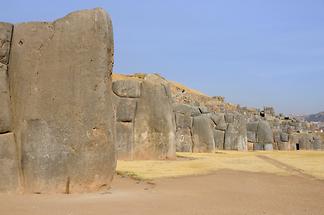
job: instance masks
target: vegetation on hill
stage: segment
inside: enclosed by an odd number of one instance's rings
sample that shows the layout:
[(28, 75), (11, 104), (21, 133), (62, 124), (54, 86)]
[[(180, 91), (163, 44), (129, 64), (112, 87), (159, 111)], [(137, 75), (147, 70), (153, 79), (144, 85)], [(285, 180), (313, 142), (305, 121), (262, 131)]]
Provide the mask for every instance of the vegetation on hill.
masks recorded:
[(312, 122), (310, 121), (315, 122), (324, 122), (324, 112), (319, 112), (321, 113), (313, 114), (309, 115), (305, 117), (306, 120)]

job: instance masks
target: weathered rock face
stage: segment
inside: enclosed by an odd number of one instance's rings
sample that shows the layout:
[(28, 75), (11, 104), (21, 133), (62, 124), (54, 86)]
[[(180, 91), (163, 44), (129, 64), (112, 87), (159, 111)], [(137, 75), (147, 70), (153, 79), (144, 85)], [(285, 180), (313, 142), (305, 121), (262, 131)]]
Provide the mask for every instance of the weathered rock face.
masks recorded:
[(18, 190), (19, 184), (19, 166), (17, 150), (15, 142), (14, 134), (12, 132), (11, 117), (10, 96), (9, 91), (8, 68), (10, 48), (11, 44), (12, 30), (13, 26), (8, 23), (0, 23), (0, 174), (0, 192), (13, 192)]
[(11, 41), (13, 25), (9, 23), (6, 23), (0, 22), (0, 63), (3, 64), (7, 65), (9, 62), (9, 57)]
[(117, 158), (120, 159), (128, 160), (133, 159), (133, 152), (134, 140), (133, 127), (133, 123), (129, 122), (116, 122), (116, 140)]
[(9, 86), (8, 79), (7, 66), (5, 65), (0, 63), (0, 133), (4, 133), (10, 131), (11, 127), (11, 118), (10, 103)]
[(192, 134), (193, 140), (193, 152), (214, 152), (215, 150), (215, 144), (213, 130), (213, 123), (208, 116), (202, 115), (201, 116), (197, 116), (193, 118)]
[(112, 88), (115, 94), (120, 97), (135, 98), (139, 98), (141, 94), (141, 82), (140, 82), (136, 80), (119, 80), (115, 82), (114, 83)]
[(264, 120), (258, 120), (260, 121), (250, 122), (247, 124), (248, 140), (249, 142), (253, 143), (254, 147), (254, 150), (273, 150), (273, 140), (274, 142), (273, 132), (268, 122)]
[[(193, 114), (195, 114), (195, 109), (191, 108), (186, 109), (186, 105), (181, 104), (179, 107), (175, 106), (174, 108), (176, 123), (176, 151), (181, 152), (192, 152), (192, 132), (191, 132), (193, 120), (191, 116)], [(185, 107), (184, 109), (182, 108)]]
[(246, 121), (242, 115), (238, 114), (226, 114), (224, 119), (228, 122), (228, 126), (227, 129), (225, 133), (225, 138), (224, 149), (229, 150), (237, 150), (241, 151), (243, 150), (247, 150), (247, 136)]
[(163, 159), (167, 158), (171, 159), (175, 159), (175, 121), (173, 111), (171, 98), (169, 94), (168, 86), (164, 85), (163, 83), (155, 82), (148, 80), (144, 80), (142, 84), (141, 97), (139, 98), (136, 113), (134, 127), (134, 159)]
[(151, 74), (144, 79), (130, 80), (115, 80), (113, 83), (113, 90), (116, 96), (115, 102), (116, 106), (116, 118), (119, 126), (117, 126), (117, 143), (118, 159), (174, 159), (176, 146), (175, 142), (176, 134), (175, 119), (173, 114), (172, 103), (169, 86), (157, 76)]
[(67, 16), (52, 23), (38, 22), (18, 24), (14, 26), (9, 70), (10, 90), (13, 114), (13, 126), (19, 151), (21, 155), (22, 184), (26, 192), (80, 192), (94, 190), (104, 185), (109, 185), (113, 176), (116, 163), (114, 141), (114, 123), (112, 103), (111, 76), (113, 61), (113, 38), (111, 21), (105, 12), (100, 9), (95, 9), (72, 13)]
[(214, 136), (215, 148), (218, 150), (223, 150), (224, 148), (225, 132), (223, 131), (214, 129), (213, 132)]
[(7, 65), (9, 62), (9, 56), (11, 43), (12, 31), (13, 27), (12, 25), (8, 23), (4, 23), (0, 22), (0, 133), (4, 133), (10, 131), (11, 129), (11, 121), (10, 102), (9, 87)]
[(0, 173), (1, 171), (0, 178), (0, 192), (9, 192), (16, 191), (18, 188), (19, 176), (18, 159), (15, 142), (13, 133), (7, 133), (5, 134), (0, 134)]

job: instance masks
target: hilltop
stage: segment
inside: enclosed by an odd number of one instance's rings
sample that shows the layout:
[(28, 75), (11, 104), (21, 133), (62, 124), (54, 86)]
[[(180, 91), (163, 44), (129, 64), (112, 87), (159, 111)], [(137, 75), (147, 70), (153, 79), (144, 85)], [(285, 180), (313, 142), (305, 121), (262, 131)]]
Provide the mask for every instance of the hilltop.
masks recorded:
[(324, 122), (324, 111), (322, 112), (320, 112), (318, 113), (305, 116), (305, 120), (309, 121), (310, 122)]

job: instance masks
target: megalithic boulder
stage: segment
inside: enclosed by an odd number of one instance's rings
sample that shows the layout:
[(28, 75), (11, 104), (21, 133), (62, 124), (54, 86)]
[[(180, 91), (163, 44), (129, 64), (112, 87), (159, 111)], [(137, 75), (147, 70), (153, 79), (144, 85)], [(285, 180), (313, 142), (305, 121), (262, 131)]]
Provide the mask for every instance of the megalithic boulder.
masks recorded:
[(105, 185), (110, 185), (115, 170), (116, 162), (114, 142), (115, 137), (112, 101), (112, 84), (111, 77), (113, 62), (113, 37), (111, 20), (103, 9), (94, 9), (75, 12), (53, 22), (35, 22), (18, 24), (14, 26), (9, 67), (10, 90), (12, 106), (13, 126), (17, 144), (21, 155), (22, 184), (26, 192), (48, 193), (53, 192), (83, 192), (96, 190)]

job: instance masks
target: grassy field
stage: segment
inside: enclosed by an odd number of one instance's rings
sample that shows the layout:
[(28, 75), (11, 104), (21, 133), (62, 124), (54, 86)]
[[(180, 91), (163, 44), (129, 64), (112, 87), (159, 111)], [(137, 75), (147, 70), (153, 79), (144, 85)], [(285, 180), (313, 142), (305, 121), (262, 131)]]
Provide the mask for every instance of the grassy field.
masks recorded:
[(128, 175), (135, 178), (143, 180), (148, 180), (166, 177), (175, 177), (208, 174), (223, 169), (237, 170), (241, 171), (270, 173), (282, 175), (289, 175), (294, 174), (276, 166), (258, 157), (259, 155), (266, 156), (291, 166), (317, 178), (324, 179), (324, 152), (297, 151), (295, 152), (280, 152), (276, 151), (272, 152), (248, 152), (226, 151), (211, 153), (177, 153), (178, 159), (176, 160), (158, 161), (145, 160), (139, 161), (118, 161), (117, 166), (117, 173), (123, 175)]

